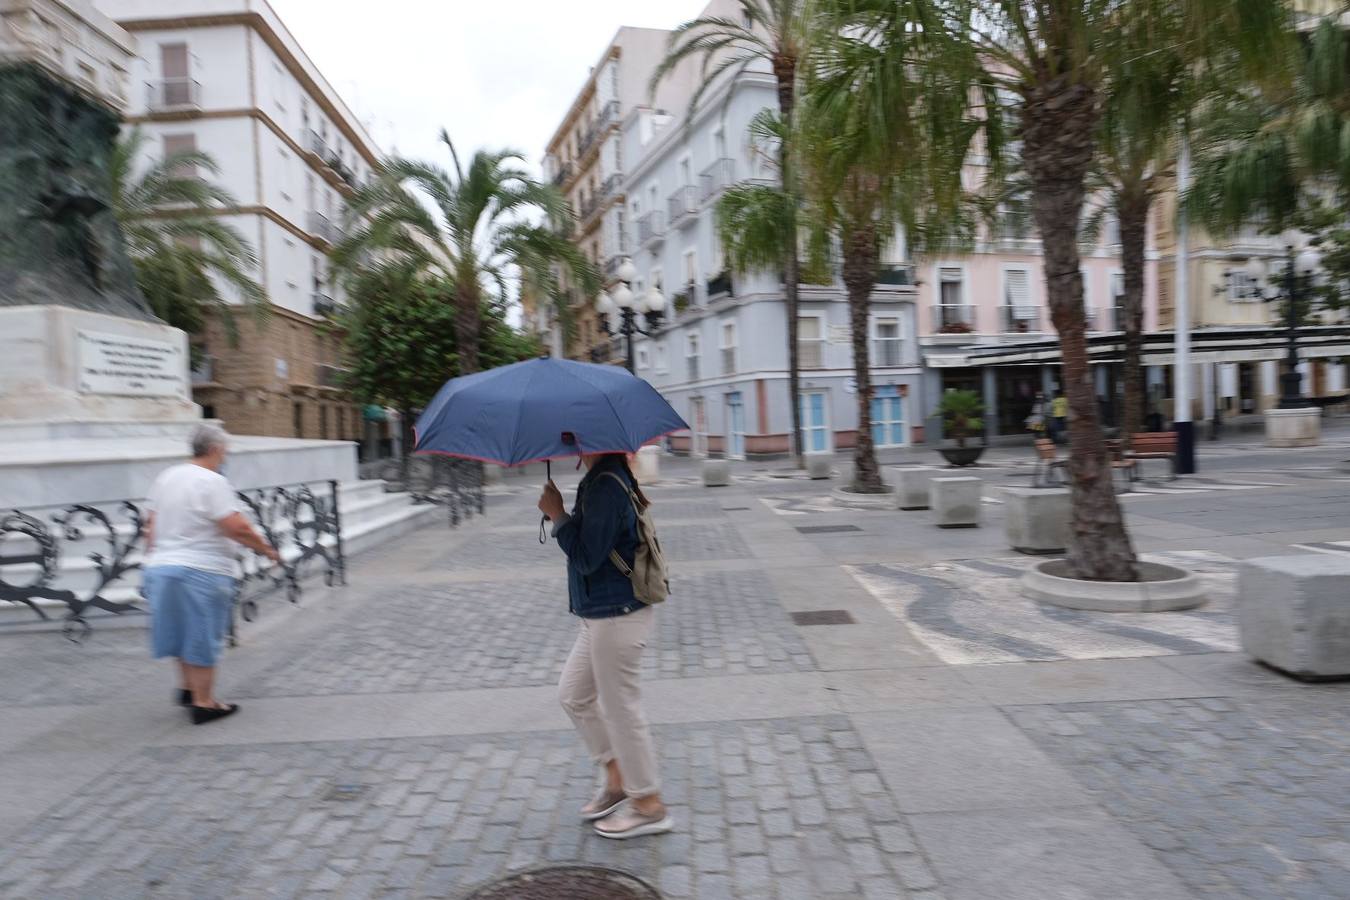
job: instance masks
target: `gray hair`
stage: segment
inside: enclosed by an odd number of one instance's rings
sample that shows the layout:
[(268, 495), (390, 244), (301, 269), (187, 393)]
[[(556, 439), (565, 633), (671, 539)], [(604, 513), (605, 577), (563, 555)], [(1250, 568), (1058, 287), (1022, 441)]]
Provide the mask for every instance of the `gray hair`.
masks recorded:
[(190, 447), (193, 458), (199, 458), (208, 455), (215, 447), (226, 447), (228, 440), (228, 435), (224, 429), (212, 424), (203, 423), (196, 426), (192, 432), (190, 439)]

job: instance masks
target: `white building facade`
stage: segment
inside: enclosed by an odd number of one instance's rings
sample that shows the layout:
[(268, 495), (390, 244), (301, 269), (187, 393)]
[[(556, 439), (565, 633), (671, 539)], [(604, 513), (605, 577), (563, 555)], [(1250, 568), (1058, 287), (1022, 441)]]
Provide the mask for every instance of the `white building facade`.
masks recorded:
[[(636, 109), (624, 122), (622, 154), (630, 163), (624, 182), (629, 249), (637, 274), (630, 288), (640, 298), (654, 287), (667, 299), (667, 314), (658, 330), (635, 343), (635, 372), (659, 388), (691, 425), (692, 432), (671, 438), (675, 451), (758, 459), (790, 453), (791, 410), (789, 397), (786, 306), (781, 275), (775, 272), (729, 273), (716, 233), (715, 204), (725, 189), (742, 181), (777, 181), (773, 159), (751, 141), (750, 124), (760, 110), (777, 107), (776, 87), (771, 72), (749, 70), (714, 87), (690, 118), (683, 108), (674, 116), (647, 109)], [(883, 254), (883, 270), (873, 294), (870, 322), (873, 436), (879, 447), (902, 447), (923, 439), (915, 290), (900, 240)], [(810, 452), (842, 451), (855, 445), (858, 417), (847, 300), (841, 282), (829, 286), (801, 286), (799, 351), (804, 449)]]

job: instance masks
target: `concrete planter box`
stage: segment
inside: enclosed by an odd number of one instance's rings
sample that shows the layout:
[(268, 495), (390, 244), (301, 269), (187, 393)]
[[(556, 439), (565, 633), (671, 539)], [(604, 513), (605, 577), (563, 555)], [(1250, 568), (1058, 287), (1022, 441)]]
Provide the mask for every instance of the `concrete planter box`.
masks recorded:
[(897, 508), (897, 493), (894, 487), (887, 485), (884, 493), (860, 493), (844, 488), (837, 488), (832, 491), (832, 499), (835, 504), (842, 507), (854, 509), (877, 510), (893, 510)]
[(981, 478), (967, 477), (937, 477), (932, 479), (930, 485), (930, 505), (933, 510), (937, 526), (943, 528), (957, 528), (978, 527), (980, 523), (982, 501), (981, 497), (982, 487)]
[(1254, 658), (1296, 678), (1309, 681), (1350, 679), (1350, 558), (1329, 554), (1314, 553), (1260, 558), (1246, 561), (1239, 570), (1238, 623), (1243, 649)]
[(486, 463), (483, 466), (483, 482), (485, 486), (499, 486), (503, 483), (504, 477), (504, 468), (494, 464)]
[(1070, 490), (1065, 488), (1006, 488), (1005, 493), (1005, 531), (1010, 548), (1028, 554), (1059, 554), (1065, 551), (1069, 539), (1071, 511)]
[(1110, 582), (1083, 580), (1071, 577), (1066, 560), (1050, 560), (1037, 565), (1020, 578), (1020, 590), (1024, 596), (1065, 608), (1106, 612), (1157, 612), (1189, 609), (1200, 605), (1206, 600), (1203, 582), (1193, 574), (1179, 568), (1145, 561), (1139, 564), (1141, 580), (1136, 582)]
[(1320, 441), (1320, 409), (1316, 407), (1290, 409), (1272, 409), (1265, 412), (1266, 444), (1272, 447), (1293, 447), (1316, 446)]
[(660, 473), (661, 448), (657, 446), (646, 446), (637, 451), (635, 465), (636, 469), (635, 474), (640, 483), (647, 484), (653, 484), (659, 481)]
[(834, 457), (832, 453), (809, 453), (804, 455), (807, 472), (810, 479), (815, 480), (826, 480), (832, 477)]
[(702, 479), (705, 487), (725, 487), (731, 483), (730, 464), (726, 459), (705, 459), (702, 464)]
[(920, 466), (918, 467), (898, 467), (893, 470), (897, 486), (898, 509), (904, 510), (929, 509), (931, 481), (941, 470), (936, 467)]

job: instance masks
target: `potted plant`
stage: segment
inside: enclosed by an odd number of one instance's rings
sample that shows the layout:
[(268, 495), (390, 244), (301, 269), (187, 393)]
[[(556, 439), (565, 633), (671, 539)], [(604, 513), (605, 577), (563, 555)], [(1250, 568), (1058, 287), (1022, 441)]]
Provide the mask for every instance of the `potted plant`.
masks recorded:
[(942, 325), (938, 332), (945, 334), (970, 334), (974, 332), (974, 328), (970, 323), (963, 321), (951, 321)]
[(939, 404), (938, 411), (942, 418), (945, 435), (955, 441), (955, 446), (940, 446), (939, 451), (949, 464), (960, 467), (972, 465), (980, 458), (985, 448), (983, 443), (968, 447), (967, 440), (984, 431), (984, 423), (982, 418), (983, 406), (980, 396), (974, 390), (947, 390)]

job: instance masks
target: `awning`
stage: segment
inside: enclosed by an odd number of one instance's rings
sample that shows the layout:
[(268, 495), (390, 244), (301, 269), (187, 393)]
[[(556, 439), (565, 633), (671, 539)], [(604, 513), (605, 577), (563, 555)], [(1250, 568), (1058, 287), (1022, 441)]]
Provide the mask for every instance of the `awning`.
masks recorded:
[[(1275, 361), (1282, 360), (1286, 353), (1287, 332), (1282, 328), (1263, 327), (1259, 328), (1205, 328), (1191, 332), (1191, 359), (1193, 363), (1229, 363)], [(922, 348), (925, 364), (934, 368), (978, 368), (990, 366), (1056, 365), (1060, 363), (1059, 339), (1052, 339), (994, 346), (972, 345), (963, 347), (927, 346)], [(1318, 359), (1350, 357), (1350, 325), (1301, 327), (1298, 334), (1298, 351), (1301, 359)], [(1172, 365), (1175, 360), (1174, 332), (1157, 332), (1144, 335), (1143, 364), (1153, 366)], [(1124, 346), (1120, 332), (1088, 337), (1090, 364), (1119, 363), (1123, 360)]]

